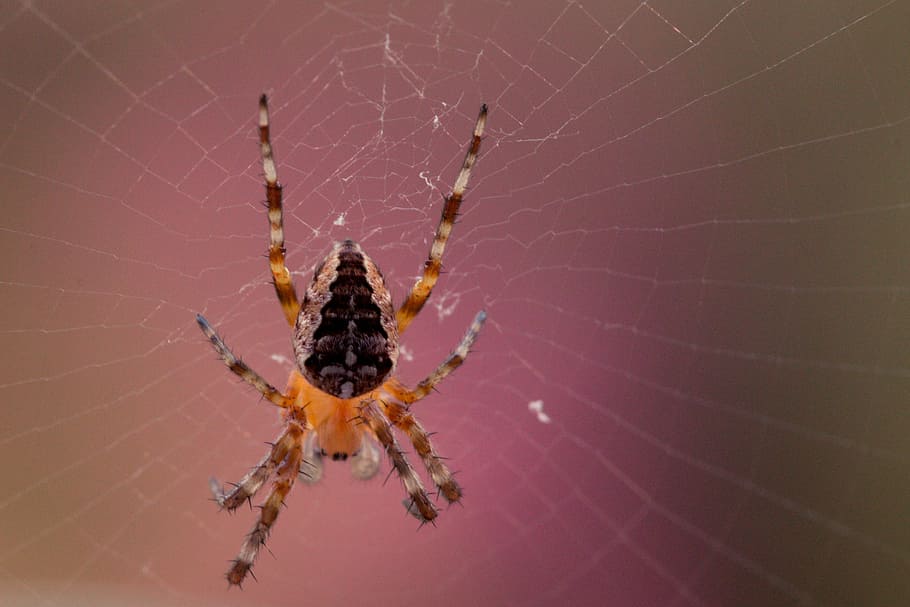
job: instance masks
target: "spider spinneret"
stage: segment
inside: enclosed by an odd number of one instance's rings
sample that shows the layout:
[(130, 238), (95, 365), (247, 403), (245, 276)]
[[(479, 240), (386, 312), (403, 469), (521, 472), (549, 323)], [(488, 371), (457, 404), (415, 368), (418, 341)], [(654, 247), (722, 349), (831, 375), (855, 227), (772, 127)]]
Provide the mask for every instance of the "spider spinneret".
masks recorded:
[(267, 97), (262, 94), (259, 105), (259, 135), (270, 227), (269, 263), (276, 294), (292, 333), (296, 365), (282, 393), (235, 356), (202, 315), (196, 315), (198, 325), (228, 368), (282, 410), (284, 428), (262, 460), (227, 493), (214, 478), (209, 484), (216, 503), (230, 512), (251, 499), (273, 476), (272, 487), (260, 508), (260, 515), (225, 576), (231, 585), (240, 585), (250, 570), (279, 513), (280, 507), (300, 474), (308, 482), (316, 482), (322, 475), (322, 457), (330, 455), (334, 461), (352, 458), (353, 475), (364, 480), (375, 475), (379, 466), (379, 444), (386, 452), (408, 495), (403, 504), (421, 523), (433, 522), (438, 512), (400, 446), (392, 428), (399, 429), (413, 445), (438, 492), (449, 503), (461, 501), (461, 489), (430, 441), (429, 435), (410, 412), (410, 405), (426, 397), (442, 380), (463, 363), (487, 316), (479, 311), (463, 339), (447, 359), (413, 389), (393, 377), (399, 354), (399, 338), (426, 303), (438, 278), (443, 253), (476, 159), (487, 116), (486, 104), (481, 107), (467, 153), (451, 194), (447, 197), (424, 270), (400, 308), (396, 310), (380, 270), (360, 246), (350, 240), (337, 243), (315, 272), (301, 303), (285, 261), (282, 196), (271, 146)]

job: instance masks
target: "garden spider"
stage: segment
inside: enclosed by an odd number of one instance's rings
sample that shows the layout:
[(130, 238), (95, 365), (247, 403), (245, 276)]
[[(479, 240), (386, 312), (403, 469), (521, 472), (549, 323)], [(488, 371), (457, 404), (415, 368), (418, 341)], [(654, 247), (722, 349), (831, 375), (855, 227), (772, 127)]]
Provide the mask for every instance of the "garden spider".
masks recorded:
[(277, 517), (284, 498), (288, 495), (299, 473), (313, 482), (321, 475), (321, 457), (330, 454), (333, 460), (344, 460), (351, 456), (355, 477), (371, 478), (380, 466), (376, 440), (385, 449), (410, 498), (403, 500), (408, 511), (422, 523), (433, 522), (438, 512), (391, 430), (394, 425), (408, 437), (442, 497), (449, 503), (460, 501), (462, 490), (434, 448), (426, 431), (409, 411), (409, 406), (427, 396), (434, 387), (463, 363), (485, 320), (485, 312), (479, 312), (457, 348), (436, 370), (411, 390), (393, 376), (399, 352), (399, 338), (427, 301), (439, 275), (443, 252), (476, 160), (487, 115), (487, 105), (482, 106), (474, 128), (472, 140), (451, 194), (447, 197), (424, 270), (397, 312), (379, 269), (361, 247), (349, 239), (338, 243), (318, 267), (301, 303), (298, 298), (285, 259), (282, 200), (270, 139), (267, 97), (262, 95), (259, 102), (259, 131), (270, 227), (269, 263), (278, 300), (292, 329), (296, 368), (291, 372), (285, 393), (280, 392), (233, 354), (202, 315), (195, 316), (198, 324), (228, 368), (282, 410), (284, 428), (262, 460), (227, 493), (215, 478), (210, 482), (214, 500), (230, 512), (253, 497), (274, 474), (272, 488), (261, 507), (259, 517), (225, 576), (231, 585), (240, 585), (252, 566)]

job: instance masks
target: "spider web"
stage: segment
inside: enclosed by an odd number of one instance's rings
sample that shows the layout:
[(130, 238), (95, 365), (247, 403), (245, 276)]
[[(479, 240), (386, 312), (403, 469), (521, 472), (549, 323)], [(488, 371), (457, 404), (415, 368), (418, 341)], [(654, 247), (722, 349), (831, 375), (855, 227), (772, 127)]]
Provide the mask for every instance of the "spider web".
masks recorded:
[[(619, 1), (606, 2), (288, 3), (6, 3), (0, 14), (0, 171), (3, 187), (0, 454), (5, 489), (0, 497), (0, 605), (148, 604), (647, 605), (899, 605), (910, 601), (910, 246), (910, 143), (910, 8), (903, 2)], [(446, 356), (480, 307), (490, 318), (468, 363), (414, 409), (466, 487), (464, 505), (443, 510), (436, 528), (415, 529), (396, 479), (354, 482), (347, 466), (329, 463), (321, 484), (295, 487), (251, 582), (240, 592), (226, 590), (222, 575), (256, 513), (219, 514), (206, 493), (209, 475), (236, 481), (261, 455), (279, 428), (275, 412), (229, 375), (201, 337), (192, 316), (202, 311), (255, 370), (281, 386), (291, 365), (288, 332), (267, 277), (267, 230), (255, 128), (257, 96), (265, 90), (272, 97), (273, 140), (285, 193), (289, 264), (301, 289), (333, 241), (353, 237), (376, 259), (399, 302), (421, 268), (446, 193), (453, 183), (481, 101), (492, 109), (480, 157), (433, 299), (406, 335), (399, 375), (413, 384)]]

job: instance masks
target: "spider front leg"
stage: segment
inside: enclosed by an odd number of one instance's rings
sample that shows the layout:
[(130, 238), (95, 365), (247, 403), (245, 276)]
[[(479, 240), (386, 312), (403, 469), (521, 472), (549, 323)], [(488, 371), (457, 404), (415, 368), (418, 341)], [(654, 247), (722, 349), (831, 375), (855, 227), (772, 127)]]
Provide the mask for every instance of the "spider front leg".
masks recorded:
[(246, 501), (250, 500), (258, 492), (280, 463), (284, 461), (294, 444), (294, 438), (293, 433), (286, 429), (276, 440), (271, 449), (261, 461), (228, 492), (224, 492), (222, 486), (214, 477), (210, 479), (210, 488), (215, 501), (221, 507), (230, 511), (234, 510)]
[(399, 334), (403, 333), (414, 318), (420, 311), (429, 297), (440, 273), (442, 256), (467, 186), (471, 171), (476, 161), (487, 116), (487, 106), (483, 104), (475, 125), (471, 142), (460, 172), (457, 177), (451, 194), (446, 198), (443, 212), (430, 249), (429, 257), (425, 264), (423, 274), (412, 288), (405, 301), (396, 313), (396, 318)]
[(423, 523), (431, 522), (437, 517), (438, 513), (428, 496), (420, 479), (406, 458), (393, 433), (391, 424), (389, 420), (373, 400), (365, 400), (360, 407), (360, 418), (369, 428), (386, 450), (410, 498), (408, 510)]
[(266, 184), (270, 230), (269, 263), (277, 296), (290, 326), (294, 328), (300, 309), (300, 305), (290, 273), (286, 266), (283, 227), (282, 187), (278, 181), (276, 168), (270, 140), (270, 128), (267, 98), (264, 93), (259, 100), (259, 126), (261, 154)]
[(260, 508), (260, 516), (241, 546), (240, 552), (225, 575), (231, 585), (240, 585), (250, 571), (276, 520), (286, 497), (291, 490), (299, 472), (302, 459), (302, 444), (304, 429), (298, 422), (289, 421), (286, 433), (289, 446), (285, 456), (278, 466), (272, 489)]

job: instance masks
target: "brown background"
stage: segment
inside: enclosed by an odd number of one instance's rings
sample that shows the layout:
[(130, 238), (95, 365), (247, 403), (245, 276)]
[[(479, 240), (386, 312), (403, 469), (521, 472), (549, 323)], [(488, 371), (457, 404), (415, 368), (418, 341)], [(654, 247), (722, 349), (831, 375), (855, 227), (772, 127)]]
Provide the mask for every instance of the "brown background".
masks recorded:
[[(910, 602), (910, 244), (910, 55), (908, 2), (620, 1), (584, 3), (301, 3), (6, 2), (0, 10), (1, 364), (0, 376), (0, 604), (425, 605), (895, 605)], [(208, 476), (237, 480), (276, 434), (276, 414), (224, 370), (192, 322), (201, 310), (251, 365), (276, 384), (284, 383), (291, 349), (263, 258), (267, 236), (255, 128), (257, 96), (265, 90), (272, 100), (276, 153), (286, 190), (289, 261), (301, 285), (335, 239), (356, 238), (384, 269), (398, 302), (416, 275), (482, 100), (491, 106), (488, 135), (435, 297), (408, 335), (400, 376), (413, 383), (444, 357), (481, 306), (491, 318), (468, 364), (416, 410), (467, 488), (465, 501), (422, 530), (403, 511), (398, 481), (356, 483), (344, 465), (329, 466), (320, 486), (295, 488), (251, 584), (228, 592), (222, 575), (255, 514), (220, 515), (207, 496)], [(528, 407), (541, 400), (548, 424)]]

